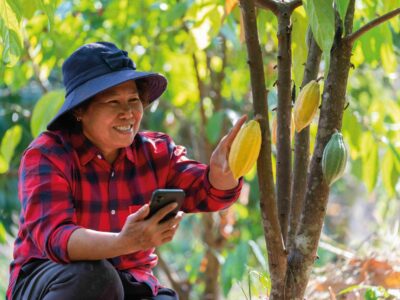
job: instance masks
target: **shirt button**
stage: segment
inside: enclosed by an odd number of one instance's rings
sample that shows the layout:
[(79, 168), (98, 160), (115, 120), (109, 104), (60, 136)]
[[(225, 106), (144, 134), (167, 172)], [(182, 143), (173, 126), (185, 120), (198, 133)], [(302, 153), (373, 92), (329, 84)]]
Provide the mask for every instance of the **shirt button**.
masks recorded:
[(113, 178), (115, 176), (115, 172), (113, 170), (111, 173), (111, 177)]
[(100, 159), (102, 159), (102, 155), (101, 154), (97, 154), (97, 158)]
[(115, 215), (116, 211), (113, 209), (112, 211), (111, 209), (111, 214), (114, 215)]

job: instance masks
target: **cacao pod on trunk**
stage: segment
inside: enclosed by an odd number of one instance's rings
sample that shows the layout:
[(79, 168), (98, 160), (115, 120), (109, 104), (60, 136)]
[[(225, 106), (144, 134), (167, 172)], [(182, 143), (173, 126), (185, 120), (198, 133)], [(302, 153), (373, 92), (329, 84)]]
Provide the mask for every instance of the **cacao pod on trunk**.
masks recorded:
[(235, 179), (236, 179), (248, 173), (251, 169), (255, 163), (258, 157), (260, 151), (261, 145), (261, 129), (258, 121), (252, 120), (242, 126), (234, 140), (231, 147), (228, 159), (230, 168), (232, 172)]
[(312, 80), (303, 87), (300, 92), (295, 103), (294, 108), (294, 120), (296, 131), (299, 132), (310, 124), (318, 109), (320, 101), (320, 88), (319, 84), (316, 80)]
[(333, 133), (329, 141), (326, 145), (323, 152), (322, 163), (322, 168), (324, 177), (328, 185), (330, 185), (342, 176), (344, 172), (346, 165), (348, 155), (346, 146), (344, 142), (342, 134), (337, 131)]

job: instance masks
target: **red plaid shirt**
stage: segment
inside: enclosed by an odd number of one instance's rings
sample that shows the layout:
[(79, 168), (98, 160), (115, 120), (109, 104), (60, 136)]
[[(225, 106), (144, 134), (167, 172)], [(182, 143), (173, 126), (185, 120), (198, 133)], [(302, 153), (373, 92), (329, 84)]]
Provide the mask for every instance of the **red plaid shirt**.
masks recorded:
[[(152, 192), (158, 188), (180, 188), (185, 190), (186, 196), (182, 210), (186, 212), (215, 211), (226, 208), (238, 198), (241, 187), (241, 182), (235, 189), (224, 191), (213, 188), (208, 181), (208, 166), (188, 159), (184, 148), (175, 145), (171, 138), (165, 134), (152, 132), (142, 132), (137, 134), (132, 145), (123, 149), (113, 164), (108, 163), (93, 144), (81, 134), (73, 134), (58, 131), (42, 133), (28, 148), (22, 158), (19, 175), (19, 198), (22, 205), (20, 217), (19, 231), (14, 246), (14, 259), (10, 266), (10, 280), (7, 296), (11, 300), (11, 294), (21, 268), (24, 264), (33, 259), (50, 259), (55, 262), (65, 264), (70, 262), (67, 251), (67, 242), (73, 231), (81, 227), (102, 231), (120, 232), (129, 213), (136, 211), (144, 204), (149, 202)], [(153, 249), (109, 259), (116, 269), (130, 272), (138, 281), (147, 283), (156, 295), (159, 285), (152, 273), (152, 269), (158, 262)]]

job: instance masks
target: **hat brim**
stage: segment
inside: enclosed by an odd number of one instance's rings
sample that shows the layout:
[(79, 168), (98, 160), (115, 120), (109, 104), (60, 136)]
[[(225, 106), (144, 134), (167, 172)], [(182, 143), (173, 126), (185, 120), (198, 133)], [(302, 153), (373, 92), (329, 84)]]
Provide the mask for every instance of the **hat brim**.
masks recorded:
[(158, 73), (142, 72), (137, 72), (131, 69), (128, 69), (105, 74), (99, 77), (90, 80), (77, 87), (66, 96), (64, 103), (55, 117), (48, 123), (47, 128), (49, 130), (55, 130), (60, 128), (60, 121), (65, 114), (95, 95), (105, 90), (130, 80), (137, 80), (146, 81), (146, 85), (148, 90), (148, 104), (159, 98), (165, 90), (167, 86), (167, 81), (165, 77)]

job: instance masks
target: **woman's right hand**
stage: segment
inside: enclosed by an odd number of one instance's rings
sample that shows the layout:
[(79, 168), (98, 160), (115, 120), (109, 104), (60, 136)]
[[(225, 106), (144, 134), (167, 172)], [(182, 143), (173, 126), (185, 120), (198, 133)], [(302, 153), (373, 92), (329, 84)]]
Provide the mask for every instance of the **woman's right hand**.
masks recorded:
[(126, 254), (134, 252), (148, 249), (159, 246), (172, 240), (176, 232), (183, 217), (183, 213), (181, 210), (175, 217), (161, 223), (160, 222), (164, 217), (176, 207), (177, 203), (171, 203), (161, 209), (149, 219), (145, 219), (149, 213), (149, 205), (147, 204), (134, 213), (128, 216), (122, 229), (118, 236), (117, 240), (120, 245), (126, 252)]

